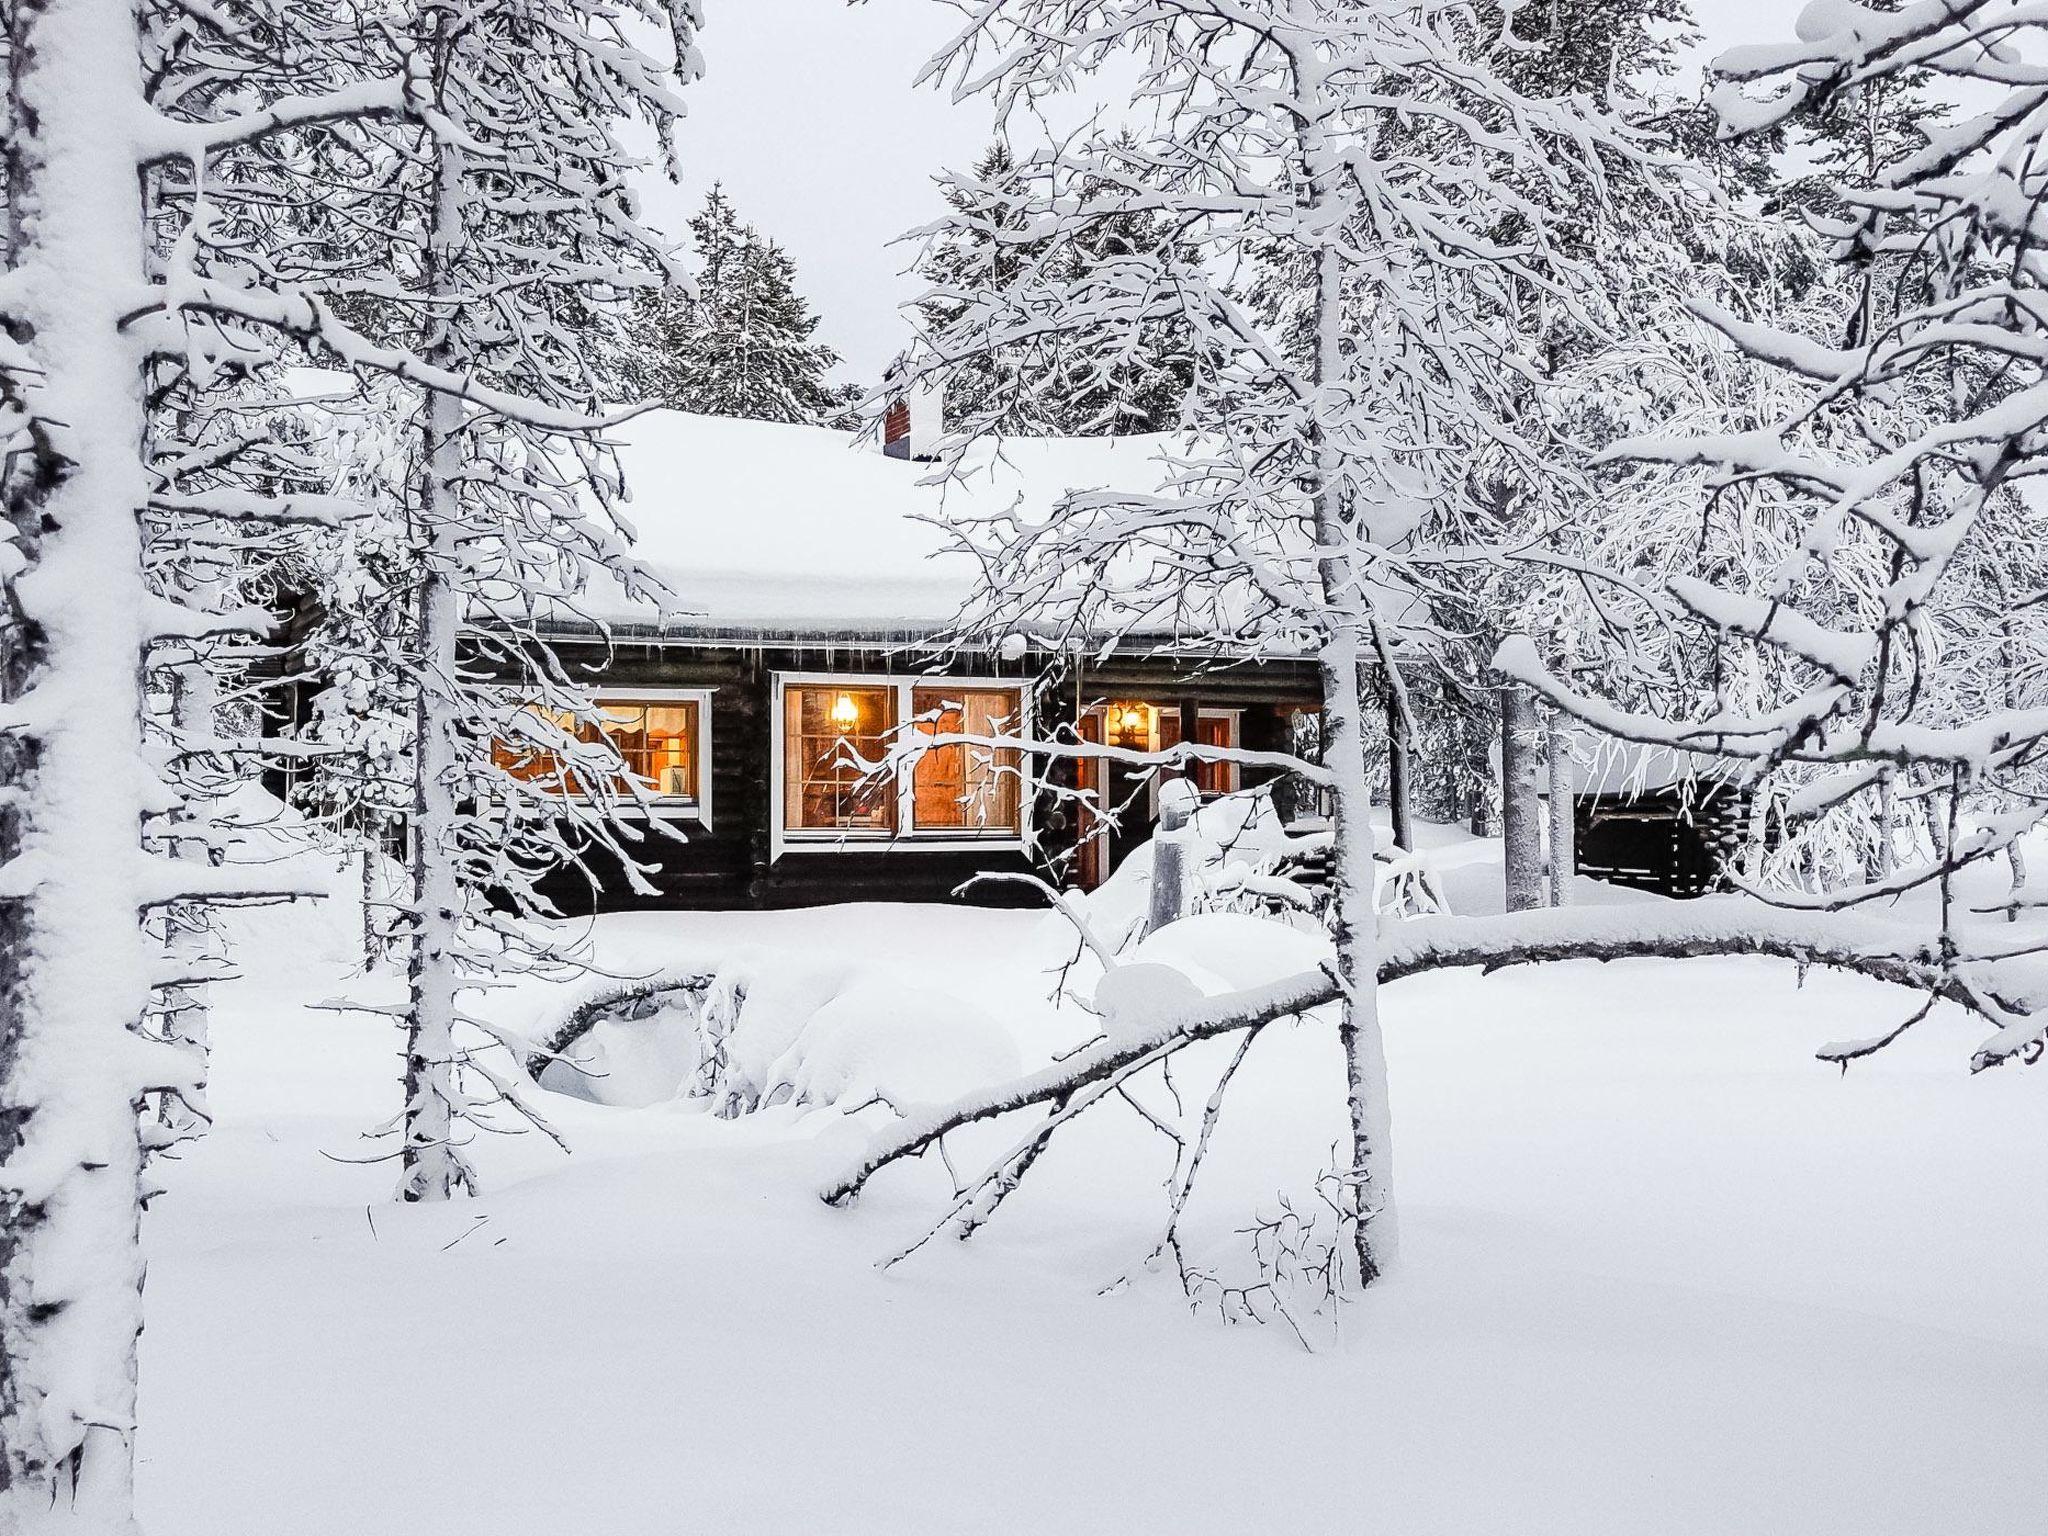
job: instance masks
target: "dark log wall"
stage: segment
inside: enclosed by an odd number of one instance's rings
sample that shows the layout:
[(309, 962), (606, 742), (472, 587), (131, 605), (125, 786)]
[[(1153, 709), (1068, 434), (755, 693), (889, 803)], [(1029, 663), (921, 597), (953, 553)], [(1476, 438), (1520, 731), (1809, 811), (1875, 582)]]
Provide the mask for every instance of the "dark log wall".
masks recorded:
[[(1034, 806), (1035, 850), (933, 851), (852, 843), (787, 851), (771, 860), (773, 681), (775, 672), (920, 674), (928, 669), (906, 655), (855, 647), (821, 648), (712, 646), (622, 640), (610, 646), (558, 640), (556, 651), (576, 679), (606, 688), (661, 687), (711, 688), (711, 827), (683, 820), (671, 823), (688, 841), (646, 837), (640, 855), (655, 894), (636, 893), (615, 860), (596, 855), (589, 871), (563, 870), (548, 883), (545, 893), (566, 913), (627, 908), (787, 907), (851, 901), (944, 901), (968, 878), (983, 871), (1032, 871), (1066, 883), (1076, 819), (1071, 807), (1043, 791)], [(1238, 668), (1190, 678), (1188, 663), (1139, 660), (1069, 672), (1038, 694), (1038, 730), (1043, 735), (1073, 721), (1078, 707), (1129, 696), (1167, 707), (1186, 699), (1243, 709), (1243, 744), (1278, 750), (1288, 743), (1288, 712), (1314, 696), (1308, 668)], [(1010, 665), (982, 656), (946, 669), (962, 675), (1037, 677), (1043, 658)], [(1035, 904), (1041, 899), (1023, 886), (991, 884), (967, 898), (990, 904)], [(1113, 843), (1113, 857), (1150, 834), (1142, 798)], [(1070, 760), (1039, 770), (1053, 783), (1072, 786), (1076, 769)], [(1272, 772), (1245, 771), (1247, 785), (1264, 781)]]
[(1615, 794), (1579, 795), (1574, 802), (1576, 872), (1620, 885), (1687, 899), (1725, 888), (1724, 864), (1740, 846), (1748, 814), (1748, 795), (1725, 786), (1702, 787), (1688, 802), (1675, 787), (1650, 790), (1634, 796)]

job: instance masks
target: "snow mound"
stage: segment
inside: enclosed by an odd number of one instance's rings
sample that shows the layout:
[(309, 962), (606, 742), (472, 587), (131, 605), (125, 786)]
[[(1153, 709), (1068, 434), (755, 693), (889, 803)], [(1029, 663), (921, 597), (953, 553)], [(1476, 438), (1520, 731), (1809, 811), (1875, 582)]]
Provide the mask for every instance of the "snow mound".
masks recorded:
[(1137, 960), (1122, 964), (1104, 974), (1096, 987), (1093, 1002), (1101, 1016), (1104, 1032), (1112, 1039), (1133, 1038), (1148, 1035), (1179, 1009), (1221, 989), (1207, 973), (1192, 974), (1190, 969), (1146, 960)]
[(878, 1099), (900, 1111), (915, 1105), (950, 1101), (973, 1089), (1020, 1074), (1024, 1066), (1014, 1038), (991, 1017), (954, 996), (872, 973), (858, 974), (811, 1016), (794, 1044), (769, 1072), (761, 1103), (855, 1107)]
[(1295, 976), (1334, 962), (1334, 952), (1326, 936), (1271, 919), (1242, 913), (1214, 912), (1185, 917), (1145, 937), (1134, 949), (1131, 964), (1121, 969), (1171, 969), (1194, 981), (1203, 995), (1242, 990)]
[[(1262, 789), (1237, 793), (1205, 803), (1175, 836), (1193, 850), (1192, 899), (1198, 902), (1207, 894), (1241, 885), (1289, 854), (1308, 853), (1322, 847), (1319, 837), (1293, 834), (1282, 822), (1269, 794)], [(1113, 951), (1125, 950), (1142, 930), (1148, 914), (1152, 867), (1152, 839), (1132, 849), (1097, 889), (1077, 899), (1076, 906), (1105, 945)]]
[(587, 1101), (618, 1107), (637, 1108), (674, 1099), (697, 1068), (700, 1058), (693, 1011), (681, 1002), (667, 1002), (644, 1018), (603, 1018), (542, 1071), (537, 1081), (543, 1088)]
[(1021, 1055), (1010, 1032), (975, 1005), (880, 965), (791, 962), (782, 954), (742, 951), (706, 975), (669, 974), (628, 990), (585, 1022), (574, 1008), (543, 1024), (535, 1037), (555, 1039), (557, 1056), (536, 1075), (541, 1088), (624, 1109), (678, 1101), (728, 1118), (782, 1105), (857, 1107), (877, 1100), (896, 1108), (951, 1098), (1022, 1071)]

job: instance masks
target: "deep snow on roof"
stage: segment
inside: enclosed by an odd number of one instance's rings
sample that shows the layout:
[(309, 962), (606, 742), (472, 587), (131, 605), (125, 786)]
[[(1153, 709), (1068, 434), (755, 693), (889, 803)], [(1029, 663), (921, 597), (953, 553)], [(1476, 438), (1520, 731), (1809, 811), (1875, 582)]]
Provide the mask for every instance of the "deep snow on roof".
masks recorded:
[(1068, 491), (1159, 487), (1158, 438), (1012, 439), (978, 448), (946, 484), (931, 484), (938, 467), (888, 457), (871, 441), (820, 428), (658, 411), (638, 416), (614, 432), (631, 497), (625, 511), (641, 561), (673, 588), (685, 613), (662, 617), (651, 604), (633, 603), (608, 585), (587, 595), (591, 613), (615, 625), (654, 626), (681, 635), (734, 636), (907, 634), (933, 631), (951, 620), (971, 588), (975, 567), (935, 519), (1019, 509), (1042, 516)]

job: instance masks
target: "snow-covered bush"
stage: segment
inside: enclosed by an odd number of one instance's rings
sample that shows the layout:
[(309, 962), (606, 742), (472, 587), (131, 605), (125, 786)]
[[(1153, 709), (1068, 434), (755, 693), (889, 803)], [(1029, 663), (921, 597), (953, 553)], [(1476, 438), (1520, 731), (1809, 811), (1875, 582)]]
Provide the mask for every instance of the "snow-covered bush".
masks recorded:
[[(1329, 835), (1326, 829), (1289, 828), (1278, 813), (1268, 786), (1221, 797), (1203, 804), (1177, 836), (1192, 850), (1188, 903), (1189, 912), (1233, 912), (1273, 918), (1301, 929), (1321, 929), (1329, 909)], [(1105, 947), (1120, 954), (1143, 934), (1148, 913), (1153, 871), (1152, 843), (1133, 849), (1098, 889), (1072, 902)], [(1376, 826), (1376, 909), (1404, 916), (1446, 910), (1437, 879), (1426, 852), (1395, 849), (1386, 828)]]
[(745, 952), (708, 971), (686, 969), (592, 992), (545, 1023), (538, 1036), (550, 1042), (529, 1064), (543, 1088), (619, 1108), (676, 1101), (729, 1118), (777, 1106), (859, 1108), (876, 1102), (895, 1108), (944, 1100), (1019, 1072), (1023, 1067), (1015, 1039), (986, 1012), (960, 997), (928, 987), (879, 965), (798, 963), (781, 953)]

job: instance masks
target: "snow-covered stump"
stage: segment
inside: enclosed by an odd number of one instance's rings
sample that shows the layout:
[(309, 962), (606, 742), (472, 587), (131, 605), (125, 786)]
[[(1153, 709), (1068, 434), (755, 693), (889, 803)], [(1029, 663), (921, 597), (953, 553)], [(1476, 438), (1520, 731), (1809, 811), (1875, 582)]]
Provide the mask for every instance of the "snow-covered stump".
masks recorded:
[(1501, 786), (1505, 908), (1512, 913), (1544, 905), (1542, 781), (1544, 773), (1543, 730), (1531, 689), (1510, 685), (1500, 690), (1501, 748)]
[(1190, 841), (1187, 829), (1195, 811), (1199, 808), (1199, 796), (1189, 779), (1170, 780), (1159, 788), (1159, 821), (1152, 843), (1152, 861), (1146, 932), (1156, 932), (1187, 914), (1190, 896)]

